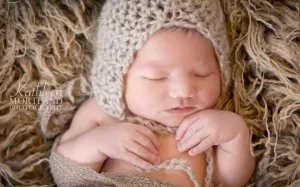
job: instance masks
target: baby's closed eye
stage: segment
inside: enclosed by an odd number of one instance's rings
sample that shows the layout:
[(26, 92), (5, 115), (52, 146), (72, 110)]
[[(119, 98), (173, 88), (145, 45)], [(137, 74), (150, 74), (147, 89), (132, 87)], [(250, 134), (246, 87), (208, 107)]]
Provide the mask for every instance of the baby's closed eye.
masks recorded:
[[(165, 80), (169, 78), (169, 75), (164, 74), (148, 73), (149, 74), (142, 75), (140, 76), (144, 79), (154, 81), (160, 81)], [(189, 75), (186, 76), (201, 78), (204, 78), (209, 76), (214, 73), (211, 71), (207, 72), (203, 72), (199, 73), (199, 72), (192, 73)]]
[(143, 74), (139, 75), (143, 78), (149, 80), (157, 81), (162, 80), (164, 80), (168, 78), (168, 74), (163, 72), (155, 71), (149, 71), (147, 72), (143, 72)]
[(142, 78), (149, 80), (156, 81), (160, 81), (168, 79), (166, 78), (168, 77), (162, 77), (156, 76), (158, 77), (150, 76), (143, 76)]

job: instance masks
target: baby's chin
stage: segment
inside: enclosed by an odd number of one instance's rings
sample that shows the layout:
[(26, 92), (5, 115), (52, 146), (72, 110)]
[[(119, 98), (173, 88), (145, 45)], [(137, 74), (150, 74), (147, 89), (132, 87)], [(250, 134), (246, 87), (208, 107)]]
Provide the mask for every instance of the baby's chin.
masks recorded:
[(176, 128), (179, 127), (182, 122), (184, 118), (177, 118), (171, 117), (168, 119), (164, 120), (164, 122), (162, 124), (168, 127)]
[(183, 120), (184, 120), (184, 116), (170, 116), (166, 117), (157, 119), (153, 119), (153, 120), (158, 122), (168, 127), (175, 128), (179, 127)]
[(183, 115), (170, 115), (160, 114), (155, 116), (153, 115), (144, 115), (141, 113), (137, 114), (131, 113), (137, 116), (140, 116), (146, 119), (150, 120), (155, 121), (163, 125), (168, 127), (175, 128), (179, 127), (180, 125), (187, 116)]
[(190, 113), (182, 115), (175, 115), (177, 114), (172, 115), (164, 113), (162, 113), (158, 116), (154, 116), (158, 119), (153, 119), (153, 120), (158, 122), (168, 127), (177, 128), (181, 125), (184, 120), (190, 116), (204, 109), (201, 109), (203, 108), (195, 110)]

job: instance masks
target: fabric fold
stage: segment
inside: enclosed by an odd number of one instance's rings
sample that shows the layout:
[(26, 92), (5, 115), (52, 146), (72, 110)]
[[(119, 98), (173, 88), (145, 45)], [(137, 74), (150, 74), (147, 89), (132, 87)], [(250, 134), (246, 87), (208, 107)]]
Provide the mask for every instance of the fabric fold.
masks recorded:
[(62, 156), (56, 152), (57, 146), (62, 135), (61, 135), (56, 138), (51, 150), (50, 161), (50, 167), (53, 178), (58, 187), (120, 187), (166, 187), (178, 187), (177, 185), (168, 183), (168, 182), (157, 180), (152, 178), (139, 175), (131, 174), (123, 174), (104, 172), (98, 173), (90, 168), (86, 166), (81, 165), (69, 159)]

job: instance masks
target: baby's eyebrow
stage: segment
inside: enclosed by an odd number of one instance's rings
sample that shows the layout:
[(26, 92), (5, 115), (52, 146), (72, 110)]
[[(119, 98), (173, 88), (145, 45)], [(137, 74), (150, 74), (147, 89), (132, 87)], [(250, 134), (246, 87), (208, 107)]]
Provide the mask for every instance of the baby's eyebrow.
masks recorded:
[(160, 70), (168, 68), (168, 66), (166, 65), (160, 64), (156, 62), (152, 63), (148, 61), (147, 63), (144, 63), (139, 66), (140, 68), (144, 68), (156, 70)]
[(199, 66), (204, 66), (208, 64), (207, 61), (202, 60), (198, 60), (193, 62), (196, 64), (198, 65), (196, 66), (201, 65)]
[[(170, 69), (171, 65), (165, 64), (159, 61), (148, 60), (150, 61), (146, 61), (146, 62), (139, 65), (138, 68), (145, 69), (143, 68), (156, 71), (161, 71)], [(200, 60), (196, 60), (198, 61), (194, 61), (193, 66), (193, 70), (198, 71), (203, 71), (203, 68), (207, 68), (210, 67), (208, 62), (206, 61)]]

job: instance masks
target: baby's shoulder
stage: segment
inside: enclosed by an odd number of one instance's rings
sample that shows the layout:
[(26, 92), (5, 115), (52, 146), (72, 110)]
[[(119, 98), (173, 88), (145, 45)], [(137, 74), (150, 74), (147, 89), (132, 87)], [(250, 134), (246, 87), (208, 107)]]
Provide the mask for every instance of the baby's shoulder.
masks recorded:
[(70, 126), (64, 134), (61, 140), (61, 142), (74, 138), (100, 125), (105, 125), (113, 123), (111, 122), (116, 122), (117, 119), (111, 116), (104, 112), (102, 108), (98, 105), (95, 98), (91, 98), (87, 100), (78, 108), (78, 109), (74, 115), (74, 116), (70, 125)]
[(82, 104), (76, 113), (74, 117), (82, 119), (82, 120), (97, 124), (98, 125), (104, 125), (109, 124), (113, 121), (117, 121), (117, 118), (108, 114), (98, 105), (96, 100), (95, 97), (92, 97)]

